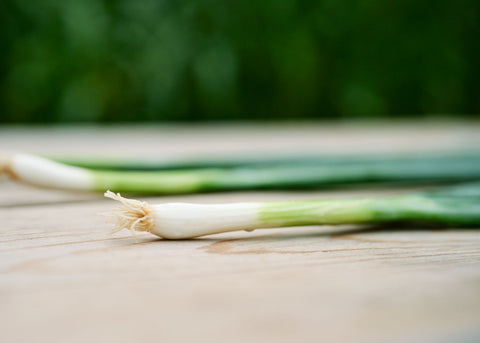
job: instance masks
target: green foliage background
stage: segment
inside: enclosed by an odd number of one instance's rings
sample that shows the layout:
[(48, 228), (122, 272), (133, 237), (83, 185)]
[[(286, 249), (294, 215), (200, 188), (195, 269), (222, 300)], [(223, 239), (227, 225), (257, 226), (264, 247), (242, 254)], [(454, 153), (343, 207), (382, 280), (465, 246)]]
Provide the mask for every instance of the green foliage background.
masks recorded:
[(476, 0), (357, 0), (326, 0), (312, 1), (290, 0), (237, 0), (227, 1), (205, 0), (62, 0), (1, 0), (0, 5), (0, 122), (89, 122), (175, 120), (280, 119), (414, 115), (436, 113), (474, 114), (480, 112), (480, 1)]

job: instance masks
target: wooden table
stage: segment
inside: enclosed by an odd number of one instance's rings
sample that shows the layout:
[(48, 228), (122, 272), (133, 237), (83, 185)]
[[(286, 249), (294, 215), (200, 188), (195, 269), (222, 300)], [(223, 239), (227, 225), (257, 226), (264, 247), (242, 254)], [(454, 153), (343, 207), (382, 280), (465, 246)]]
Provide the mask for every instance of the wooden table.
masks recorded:
[[(480, 231), (451, 229), (435, 230), (410, 227), (363, 228), (355, 227), (315, 227), (263, 230), (225, 234), (185, 241), (165, 241), (148, 234), (139, 234), (138, 244), (127, 231), (109, 236), (109, 225), (97, 214), (111, 209), (115, 204), (100, 195), (38, 189), (1, 180), (0, 188), (0, 342), (164, 342), (177, 341), (204, 342), (480, 342)], [(36, 153), (61, 154), (102, 154), (137, 156), (209, 156), (226, 154), (310, 151), (321, 153), (379, 153), (448, 150), (480, 145), (480, 124), (473, 122), (399, 122), (395, 123), (331, 124), (319, 123), (256, 125), (71, 127), (0, 127), (0, 147)], [(155, 202), (184, 201), (206, 203), (389, 194), (405, 192), (409, 189), (377, 187), (340, 190), (246, 192), (143, 198)]]

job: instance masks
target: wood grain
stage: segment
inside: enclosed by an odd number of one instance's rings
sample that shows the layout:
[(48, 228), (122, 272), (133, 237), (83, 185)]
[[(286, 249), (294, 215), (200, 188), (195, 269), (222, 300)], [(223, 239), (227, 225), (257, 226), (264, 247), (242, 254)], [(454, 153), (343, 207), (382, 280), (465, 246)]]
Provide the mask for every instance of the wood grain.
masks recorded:
[[(36, 189), (2, 180), (0, 186), (0, 342), (157, 342), (178, 341), (235, 342), (258, 341), (297, 342), (480, 342), (480, 231), (450, 228), (442, 230), (418, 227), (361, 227), (355, 226), (276, 229), (231, 233), (184, 241), (166, 241), (147, 234), (138, 234), (138, 243), (126, 232), (108, 235), (109, 226), (98, 213), (110, 210), (115, 204), (99, 195)], [(397, 151), (452, 149), (480, 145), (480, 126), (474, 123), (382, 124), (383, 130), (366, 125), (354, 126), (323, 125), (228, 127), (226, 132), (217, 132), (216, 127), (94, 128), (69, 128), (69, 135), (56, 128), (0, 128), (0, 146), (44, 153), (97, 153), (132, 154), (138, 149), (145, 153), (159, 150), (167, 156), (235, 152), (321, 148), (328, 152)], [(410, 189), (377, 188), (302, 192), (244, 192), (146, 198), (152, 202), (186, 201), (201, 203), (378, 195), (406, 192)]]

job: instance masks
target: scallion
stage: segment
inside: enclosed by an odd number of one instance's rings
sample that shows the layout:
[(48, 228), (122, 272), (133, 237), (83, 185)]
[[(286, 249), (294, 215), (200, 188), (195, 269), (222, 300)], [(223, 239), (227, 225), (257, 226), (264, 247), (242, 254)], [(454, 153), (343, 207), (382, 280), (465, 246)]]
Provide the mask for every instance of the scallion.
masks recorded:
[(39, 186), (75, 190), (99, 191), (104, 192), (109, 189), (115, 192), (122, 192), (160, 194), (174, 194), (213, 191), (254, 189), (308, 188), (339, 184), (374, 182), (421, 182), (426, 183), (446, 181), (480, 180), (480, 155), (469, 158), (423, 160), (419, 159), (407, 161), (400, 159), (354, 162), (347, 164), (301, 164), (248, 167), (153, 171), (112, 171), (96, 170), (66, 165), (43, 158), (24, 154), (0, 155), (0, 170), (16, 180)]
[(112, 214), (116, 219), (116, 230), (126, 229), (150, 232), (166, 239), (183, 239), (231, 231), (311, 225), (330, 225), (364, 223), (382, 223), (402, 221), (419, 222), (458, 227), (471, 226), (480, 226), (480, 182), (454, 187), (447, 187), (434, 191), (378, 198), (330, 199), (295, 201), (285, 201), (215, 204), (202, 204), (172, 203), (151, 205), (145, 202), (123, 198), (121, 195), (108, 191), (105, 196), (121, 202), (121, 206)]

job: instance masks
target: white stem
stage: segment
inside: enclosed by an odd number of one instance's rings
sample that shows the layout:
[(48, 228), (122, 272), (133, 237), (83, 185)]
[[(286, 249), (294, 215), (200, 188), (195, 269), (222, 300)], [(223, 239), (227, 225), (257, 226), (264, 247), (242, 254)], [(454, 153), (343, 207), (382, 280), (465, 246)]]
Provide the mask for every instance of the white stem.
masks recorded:
[(205, 204), (172, 203), (166, 203), (168, 204), (152, 205), (153, 212), (155, 217), (155, 226), (151, 232), (162, 237), (172, 239), (180, 239), (240, 230), (252, 230), (260, 226), (258, 219), (258, 203)]
[(261, 227), (258, 215), (259, 203), (206, 204), (171, 203), (154, 205), (139, 201), (124, 198), (107, 190), (105, 196), (121, 202), (123, 204), (117, 208), (117, 212), (108, 214), (117, 218), (116, 230), (127, 229), (141, 231), (147, 231), (167, 239), (183, 239), (238, 230), (252, 230)]
[(8, 175), (10, 178), (35, 185), (45, 187), (78, 190), (89, 190), (93, 189), (93, 178), (90, 172), (81, 168), (74, 167), (65, 165), (39, 157), (25, 154), (2, 154), (0, 157), (0, 171)]

